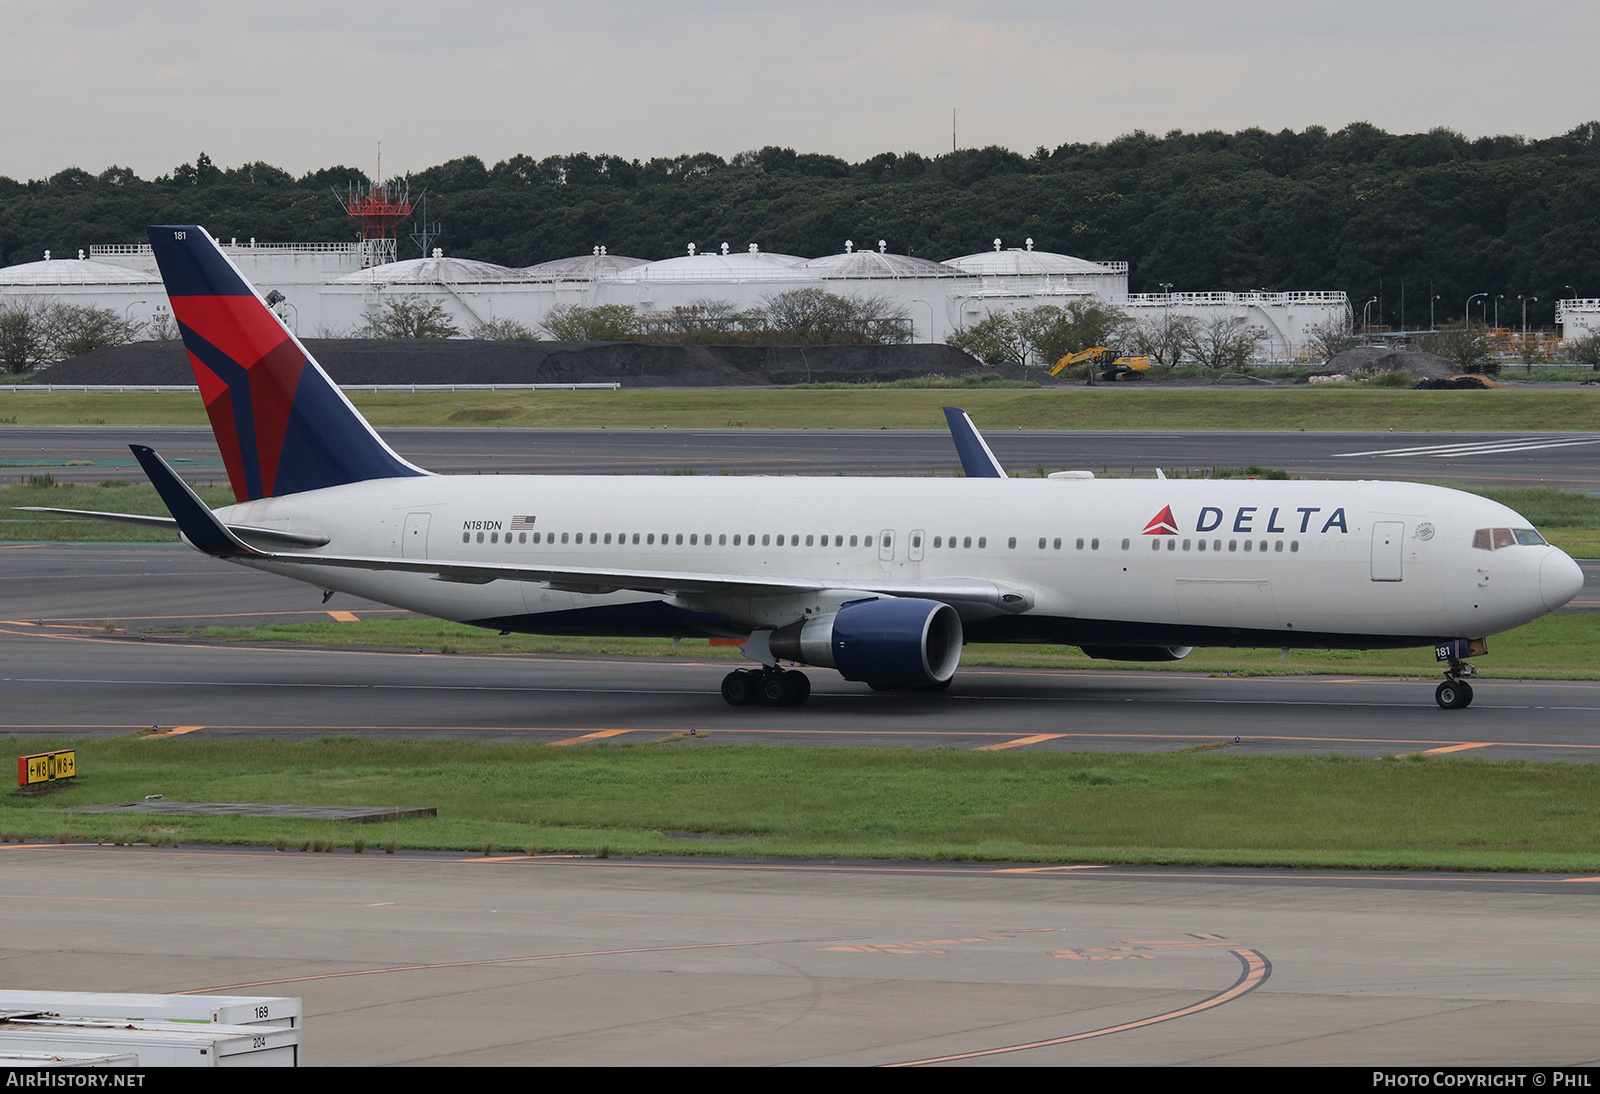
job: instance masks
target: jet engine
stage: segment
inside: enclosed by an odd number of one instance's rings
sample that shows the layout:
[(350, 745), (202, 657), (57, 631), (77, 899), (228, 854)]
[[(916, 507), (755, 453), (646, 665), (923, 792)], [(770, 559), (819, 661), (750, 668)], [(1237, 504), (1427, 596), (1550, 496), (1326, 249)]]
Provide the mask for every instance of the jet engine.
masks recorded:
[(920, 598), (880, 598), (848, 602), (835, 613), (815, 617), (774, 630), (770, 638), (770, 651), (779, 658), (838, 670), (846, 679), (902, 687), (934, 686), (948, 683), (956, 671), (964, 640), (960, 616), (949, 604)]

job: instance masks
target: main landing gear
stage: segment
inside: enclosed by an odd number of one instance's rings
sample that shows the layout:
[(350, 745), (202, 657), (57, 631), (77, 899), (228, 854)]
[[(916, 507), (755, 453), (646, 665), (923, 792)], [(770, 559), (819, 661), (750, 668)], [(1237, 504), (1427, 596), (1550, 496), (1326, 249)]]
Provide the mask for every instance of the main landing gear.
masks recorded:
[(1460, 709), (1469, 706), (1473, 700), (1473, 689), (1464, 677), (1475, 675), (1476, 671), (1472, 665), (1463, 661), (1451, 659), (1446, 675), (1446, 680), (1437, 687), (1435, 697), (1439, 706), (1444, 709)]
[(809, 697), (811, 690), (809, 679), (803, 672), (772, 667), (759, 669), (739, 670), (728, 673), (721, 685), (722, 696), (729, 705), (740, 706), (755, 703), (765, 706), (795, 706), (804, 703)]

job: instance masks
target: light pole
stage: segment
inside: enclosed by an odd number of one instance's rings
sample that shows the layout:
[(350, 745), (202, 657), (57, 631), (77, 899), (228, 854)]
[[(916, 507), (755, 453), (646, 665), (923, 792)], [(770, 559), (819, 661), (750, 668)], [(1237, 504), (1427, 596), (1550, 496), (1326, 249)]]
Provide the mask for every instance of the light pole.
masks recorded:
[(1364, 340), (1370, 337), (1369, 308), (1378, 301), (1375, 295), (1363, 306), (1363, 336)]
[(1439, 295), (1430, 295), (1430, 331), (1436, 330), (1435, 309), (1436, 302), (1443, 298)]
[(1503, 293), (1495, 297), (1494, 310), (1494, 328), (1498, 330), (1498, 303), (1505, 298)]
[(1480, 292), (1468, 297), (1466, 303), (1466, 307), (1465, 322), (1470, 329), (1470, 305), (1473, 300), (1479, 297), (1485, 297), (1489, 294), (1486, 292)]
[(1518, 298), (1522, 305), (1522, 335), (1524, 340), (1526, 340), (1527, 334), (1527, 304), (1530, 302), (1537, 302), (1539, 298), (1535, 296), (1526, 297), (1519, 295)]

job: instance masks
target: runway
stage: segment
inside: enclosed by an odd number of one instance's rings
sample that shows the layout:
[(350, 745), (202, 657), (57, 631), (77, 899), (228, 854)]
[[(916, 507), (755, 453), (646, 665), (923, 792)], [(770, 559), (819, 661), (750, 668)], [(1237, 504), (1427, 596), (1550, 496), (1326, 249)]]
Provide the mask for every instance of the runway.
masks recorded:
[[(1481, 680), (1474, 705), (1463, 712), (1437, 709), (1431, 680), (1349, 677), (1234, 678), (1196, 673), (963, 668), (950, 691), (929, 695), (876, 693), (824, 671), (812, 672), (813, 699), (800, 708), (726, 707), (717, 691), (728, 660), (564, 655), (464, 655), (306, 646), (243, 646), (155, 632), (181, 628), (329, 619), (333, 610), (361, 619), (406, 614), (343, 594), (324, 606), (312, 587), (205, 558), (179, 545), (50, 544), (0, 548), (0, 585), (6, 610), (0, 618), (0, 732), (32, 737), (108, 737), (158, 725), (202, 736), (473, 738), (553, 742), (647, 740), (690, 731), (710, 742), (832, 746), (1168, 751), (1239, 737), (1238, 749), (1254, 754), (1341, 754), (1371, 756), (1445, 751), (1489, 758), (1594, 762), (1600, 758), (1600, 682)], [(1591, 565), (1584, 601), (1600, 601), (1600, 565)]]
[(149, 848), (44, 844), (0, 844), (0, 965), (11, 988), (292, 995), (305, 999), (305, 1065), (965, 1066), (978, 1065), (1582, 1066), (1595, 1064), (1600, 982), (1590, 973), (1599, 952), (1600, 879), (1551, 876), (860, 863), (639, 861), (513, 856), (306, 854), (230, 848)]
[[(1501, 486), (1541, 485), (1600, 492), (1600, 434), (1221, 432), (1011, 430), (986, 434), (996, 455), (1012, 474), (1077, 469), (1152, 477), (1157, 466), (1172, 474), (1202, 474), (1207, 468), (1261, 466), (1308, 478), (1438, 480)], [(620, 430), (409, 428), (383, 431), (386, 439), (407, 459), (430, 470), (455, 474), (664, 474), (668, 473), (925, 475), (956, 473), (960, 462), (945, 430)], [(131, 441), (152, 445), (193, 482), (224, 482), (227, 476), (208, 428), (0, 427), (0, 481), (24, 481), (29, 474), (50, 473), (59, 481), (96, 482), (109, 478), (143, 479), (126, 446)]]

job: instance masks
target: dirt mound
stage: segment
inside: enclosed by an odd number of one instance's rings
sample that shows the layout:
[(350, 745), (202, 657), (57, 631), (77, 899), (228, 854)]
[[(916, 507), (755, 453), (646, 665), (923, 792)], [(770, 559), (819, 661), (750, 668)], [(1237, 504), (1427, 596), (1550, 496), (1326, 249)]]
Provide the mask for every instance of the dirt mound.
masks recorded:
[(1444, 380), (1461, 373), (1459, 366), (1437, 355), (1420, 350), (1402, 349), (1380, 346), (1360, 346), (1343, 351), (1332, 358), (1321, 372), (1346, 374), (1403, 371), (1419, 378)]
[[(986, 367), (959, 350), (943, 345), (775, 347), (706, 346), (678, 343), (330, 339), (305, 341), (305, 345), (338, 384), (447, 384), (619, 382), (624, 387), (725, 387), (783, 385), (813, 382), (887, 382), (937, 375), (956, 377), (972, 372), (1058, 384), (1042, 371), (1011, 365)], [(193, 384), (193, 375), (180, 341), (150, 341), (100, 349), (51, 367), (40, 379), (59, 384)]]

